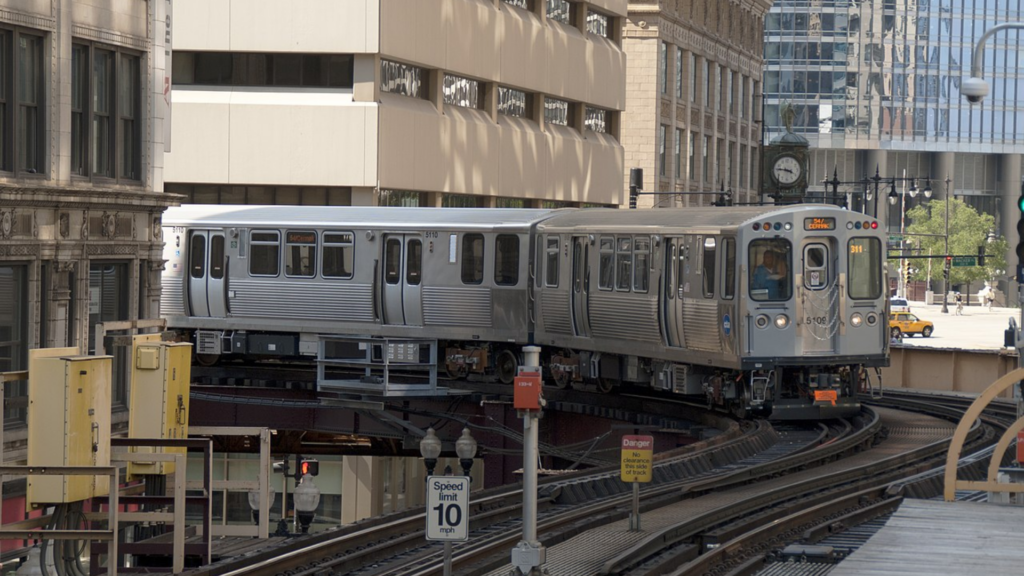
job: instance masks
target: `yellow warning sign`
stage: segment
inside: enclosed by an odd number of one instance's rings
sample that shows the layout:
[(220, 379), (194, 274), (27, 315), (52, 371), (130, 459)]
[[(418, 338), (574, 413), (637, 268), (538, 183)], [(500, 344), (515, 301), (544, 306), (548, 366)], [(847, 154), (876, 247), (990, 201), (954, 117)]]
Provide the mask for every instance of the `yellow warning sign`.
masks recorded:
[(621, 465), (621, 471), (620, 475), (623, 482), (650, 482), (652, 478), (653, 444), (653, 436), (626, 435), (622, 438)]

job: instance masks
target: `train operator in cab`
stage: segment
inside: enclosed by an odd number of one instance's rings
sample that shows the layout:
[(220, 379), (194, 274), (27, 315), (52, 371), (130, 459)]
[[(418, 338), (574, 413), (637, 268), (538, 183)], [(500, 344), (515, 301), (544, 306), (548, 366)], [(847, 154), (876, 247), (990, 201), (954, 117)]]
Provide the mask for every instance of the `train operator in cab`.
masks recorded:
[(782, 294), (783, 284), (786, 280), (786, 273), (785, 264), (783, 260), (776, 257), (775, 251), (771, 250), (766, 250), (762, 257), (762, 263), (758, 265), (753, 274), (752, 285), (752, 290), (765, 290), (767, 293), (767, 300), (773, 300), (779, 299)]

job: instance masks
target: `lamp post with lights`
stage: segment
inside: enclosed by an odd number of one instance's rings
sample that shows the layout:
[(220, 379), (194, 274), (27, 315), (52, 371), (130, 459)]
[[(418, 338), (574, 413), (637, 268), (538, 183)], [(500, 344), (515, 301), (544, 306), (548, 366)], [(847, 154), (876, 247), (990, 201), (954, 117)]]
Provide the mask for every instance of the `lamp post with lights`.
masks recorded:
[[(903, 252), (903, 237), (905, 225), (905, 217), (907, 204), (905, 195), (909, 194), (912, 199), (916, 197), (919, 191), (917, 184), (918, 178), (914, 177), (909, 178), (905, 177), (893, 177), (886, 180), (891, 186), (888, 196), (889, 201), (891, 205), (895, 205), (899, 200), (900, 204), (900, 243), (901, 255)], [(905, 297), (907, 293), (907, 278), (901, 273), (898, 278), (898, 291), (901, 296)], [(896, 182), (910, 182), (909, 189), (904, 187), (901, 194), (896, 193)], [(932, 190), (930, 186), (930, 181), (926, 180), (926, 185), (922, 192), (925, 198), (930, 198), (932, 194)], [(901, 272), (904, 268), (905, 260), (901, 258), (900, 267)], [(880, 179), (876, 170), (876, 186)], [(903, 286), (903, 290), (899, 290), (899, 286)], [(948, 255), (948, 245), (946, 252)]]

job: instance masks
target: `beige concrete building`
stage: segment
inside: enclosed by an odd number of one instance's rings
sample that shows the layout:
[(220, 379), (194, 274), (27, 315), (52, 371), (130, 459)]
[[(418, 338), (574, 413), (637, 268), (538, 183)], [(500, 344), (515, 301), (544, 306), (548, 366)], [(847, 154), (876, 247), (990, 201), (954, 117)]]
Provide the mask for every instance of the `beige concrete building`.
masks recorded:
[[(159, 226), (161, 212), (177, 199), (162, 193), (164, 46), (168, 0), (6, 0), (0, 4), (0, 372), (26, 370), (29, 348), (76, 346), (85, 353), (94, 349), (93, 328), (99, 322), (157, 317), (163, 242)], [(5, 408), (6, 424), (16, 426), (4, 435), (7, 461), (24, 459), (26, 382), (5, 385), (5, 396), (15, 400)], [(126, 426), (128, 391), (123, 372), (117, 368), (113, 391), (115, 431)], [(5, 497), (17, 498), (18, 493), (5, 490)]]
[[(644, 169), (645, 191), (696, 192), (731, 190), (733, 202), (756, 202), (760, 148), (760, 100), (763, 57), (763, 19), (772, 4), (771, 0), (630, 0), (622, 43), (628, 57), (626, 104), (622, 130), (626, 172), (635, 167)], [(640, 196), (638, 206), (706, 205), (715, 200), (715, 195), (674, 195)]]
[(173, 151), (166, 155), (166, 187), (197, 203), (469, 206), (538, 206), (547, 203), (622, 205), (623, 149), (619, 142), (620, 115), (625, 107), (626, 60), (620, 41), (627, 0), (294, 0), (176, 0), (173, 75)]

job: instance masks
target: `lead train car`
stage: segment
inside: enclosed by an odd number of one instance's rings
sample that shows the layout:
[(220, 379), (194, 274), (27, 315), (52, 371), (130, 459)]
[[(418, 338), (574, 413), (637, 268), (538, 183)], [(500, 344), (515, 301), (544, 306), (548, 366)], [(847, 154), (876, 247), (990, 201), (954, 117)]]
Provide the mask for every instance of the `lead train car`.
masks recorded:
[(320, 335), (394, 336), (439, 339), (444, 357), (437, 360), (454, 377), (482, 374), (510, 383), (522, 344), (540, 344), (552, 381), (560, 387), (593, 387), (606, 392), (624, 385), (648, 386), (693, 396), (740, 414), (758, 412), (782, 419), (817, 419), (856, 413), (855, 393), (871, 370), (888, 364), (882, 233), (875, 221), (860, 214), (820, 205), (642, 210), (582, 209), (542, 210), (188, 205), (164, 214), (165, 258), (161, 307), (169, 327), (191, 333), (201, 363), (231, 355), (264, 358), (314, 357)]

